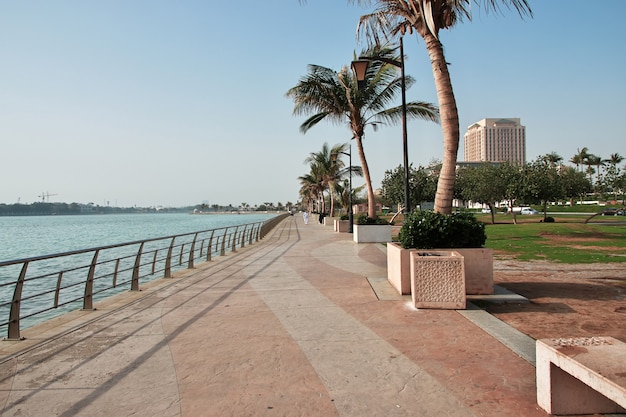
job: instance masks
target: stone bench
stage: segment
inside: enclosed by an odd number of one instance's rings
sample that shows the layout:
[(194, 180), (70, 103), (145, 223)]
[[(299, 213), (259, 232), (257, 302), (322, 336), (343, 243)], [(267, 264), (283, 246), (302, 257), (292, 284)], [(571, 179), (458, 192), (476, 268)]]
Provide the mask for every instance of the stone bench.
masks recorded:
[(611, 337), (589, 337), (583, 338), (540, 339), (536, 343), (537, 404), (550, 414), (565, 415), (624, 413), (626, 406), (626, 344)]

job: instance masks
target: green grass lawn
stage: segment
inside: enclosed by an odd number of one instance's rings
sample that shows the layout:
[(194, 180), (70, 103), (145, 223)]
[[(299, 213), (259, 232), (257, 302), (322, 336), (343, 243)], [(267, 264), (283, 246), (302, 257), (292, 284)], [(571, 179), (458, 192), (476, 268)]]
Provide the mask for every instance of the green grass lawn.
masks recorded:
[[(584, 224), (584, 218), (573, 216), (555, 217), (556, 223), (545, 223), (539, 222), (544, 216), (519, 216), (517, 225), (512, 224), (509, 216), (506, 223), (496, 215), (496, 224), (486, 226), (487, 238), (485, 246), (493, 249), (496, 257), (512, 257), (519, 260), (547, 260), (555, 262), (572, 263), (587, 263), (626, 262), (626, 226), (615, 224), (616, 220), (612, 217), (607, 219), (611, 223), (604, 224), (594, 223)], [(482, 221), (491, 222), (490, 216), (478, 216)]]

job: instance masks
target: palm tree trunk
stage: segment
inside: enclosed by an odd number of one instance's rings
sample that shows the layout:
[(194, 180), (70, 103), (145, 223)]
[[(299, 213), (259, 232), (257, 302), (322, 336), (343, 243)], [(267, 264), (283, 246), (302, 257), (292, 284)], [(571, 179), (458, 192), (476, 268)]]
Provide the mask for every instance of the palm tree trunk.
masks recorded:
[(430, 58), (438, 99), (443, 137), (444, 150), (441, 170), (438, 181), (434, 207), (434, 211), (444, 214), (450, 214), (452, 210), (452, 202), (454, 194), (454, 187), (456, 166), (459, 143), (459, 125), (458, 112), (442, 44), (432, 34), (428, 33), (423, 36)]
[(367, 190), (368, 206), (368, 217), (372, 218), (376, 218), (376, 213), (374, 193), (371, 181), (370, 174), (366, 158), (364, 153), (362, 140), (362, 136), (355, 135), (355, 139), (363, 173), (363, 175), (366, 185)]

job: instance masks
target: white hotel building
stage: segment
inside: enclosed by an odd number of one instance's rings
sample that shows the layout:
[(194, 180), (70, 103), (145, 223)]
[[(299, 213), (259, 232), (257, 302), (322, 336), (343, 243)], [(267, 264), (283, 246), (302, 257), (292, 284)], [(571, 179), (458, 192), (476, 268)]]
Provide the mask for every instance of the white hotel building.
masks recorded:
[(526, 161), (526, 147), (525, 126), (521, 125), (520, 118), (485, 118), (469, 126), (467, 131), (464, 136), (464, 162), (504, 162), (506, 161), (523, 165)]

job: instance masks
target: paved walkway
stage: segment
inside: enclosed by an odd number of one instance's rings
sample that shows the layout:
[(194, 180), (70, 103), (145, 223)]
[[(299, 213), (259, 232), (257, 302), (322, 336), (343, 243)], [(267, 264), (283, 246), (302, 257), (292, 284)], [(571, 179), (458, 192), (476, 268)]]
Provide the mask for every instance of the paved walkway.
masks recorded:
[(371, 416), (546, 416), (536, 405), (534, 366), (458, 311), (416, 310), (410, 306), (410, 298), (385, 293), (386, 259), (382, 244), (353, 244), (351, 235), (334, 233), (331, 228), (314, 223), (304, 225), (300, 216), (287, 218), (261, 242), (179, 274), (176, 278), (148, 284), (139, 293), (126, 293), (104, 302), (93, 312), (75, 312), (23, 332), (27, 339), (20, 342), (0, 342), (0, 400), (2, 416), (325, 416), (358, 417)]

